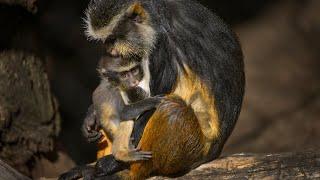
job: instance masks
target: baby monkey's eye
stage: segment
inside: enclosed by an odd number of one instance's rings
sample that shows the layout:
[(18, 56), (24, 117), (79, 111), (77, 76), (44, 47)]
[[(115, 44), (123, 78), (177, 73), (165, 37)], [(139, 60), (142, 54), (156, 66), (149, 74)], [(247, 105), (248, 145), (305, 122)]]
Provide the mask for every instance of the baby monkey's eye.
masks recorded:
[(138, 75), (140, 70), (138, 69), (140, 68), (134, 68), (132, 71), (132, 72), (134, 75)]
[(123, 79), (127, 79), (128, 77), (128, 73), (126, 72), (122, 72), (124, 73), (120, 73), (120, 78)]

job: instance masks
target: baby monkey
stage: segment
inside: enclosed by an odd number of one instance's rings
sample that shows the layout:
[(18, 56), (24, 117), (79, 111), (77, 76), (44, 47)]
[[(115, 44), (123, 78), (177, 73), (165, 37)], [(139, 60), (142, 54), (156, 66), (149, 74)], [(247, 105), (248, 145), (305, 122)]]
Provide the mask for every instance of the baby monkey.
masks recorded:
[(98, 71), (101, 77), (101, 82), (98, 88), (94, 91), (92, 99), (93, 101), (93, 106), (89, 110), (86, 121), (87, 123), (84, 128), (90, 128), (90, 124), (94, 125), (98, 124), (99, 128), (102, 128), (112, 142), (112, 153), (116, 160), (124, 162), (129, 162), (143, 160), (147, 160), (151, 158), (151, 152), (141, 151), (133, 146), (131, 140), (131, 135), (133, 128), (135, 119), (144, 112), (151, 109), (156, 108), (161, 101), (161, 96), (150, 97), (139, 85), (144, 76), (143, 68), (141, 62), (121, 58), (105, 57), (101, 59), (98, 69)]

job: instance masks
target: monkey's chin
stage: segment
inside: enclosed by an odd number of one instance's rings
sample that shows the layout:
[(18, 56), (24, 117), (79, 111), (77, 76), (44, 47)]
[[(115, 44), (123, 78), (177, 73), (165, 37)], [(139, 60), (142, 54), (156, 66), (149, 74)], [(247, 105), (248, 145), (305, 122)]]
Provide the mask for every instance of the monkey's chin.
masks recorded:
[(130, 99), (131, 104), (132, 103), (145, 99), (147, 96), (146, 90), (145, 92), (141, 87), (137, 86), (132, 88), (131, 88), (127, 90), (127, 94), (129, 99)]

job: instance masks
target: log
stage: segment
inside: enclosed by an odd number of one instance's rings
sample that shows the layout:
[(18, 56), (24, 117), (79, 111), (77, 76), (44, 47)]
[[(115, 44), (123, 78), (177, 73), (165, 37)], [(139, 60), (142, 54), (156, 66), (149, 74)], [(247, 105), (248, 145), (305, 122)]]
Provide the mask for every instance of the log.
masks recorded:
[(0, 161), (0, 179), (7, 180), (31, 180), (31, 179), (21, 174), (17, 171), (5, 163), (1, 160)]
[(5, 51), (0, 54), (0, 159), (7, 163), (23, 174), (30, 176), (31, 174), (30, 170), (33, 168), (35, 159), (46, 153), (53, 152), (55, 145), (55, 139), (58, 135), (60, 128), (60, 115), (58, 111), (57, 103), (51, 92), (46, 72), (41, 60), (33, 55), (17, 51)]
[[(181, 177), (174, 178), (158, 177), (149, 178), (150, 180), (183, 179), (202, 179), (206, 180), (217, 179), (285, 179), (320, 179), (320, 151), (307, 151), (305, 152), (292, 153), (270, 154), (237, 154), (223, 157), (201, 166)], [(17, 180), (29, 179), (20, 174), (0, 160), (0, 179)], [(52, 180), (57, 178), (39, 178), (42, 180)]]
[[(320, 179), (320, 151), (307, 151), (305, 152), (292, 153), (270, 154), (237, 154), (220, 158), (209, 163), (203, 165), (185, 175), (186, 176), (175, 178), (176, 179), (200, 179), (204, 180), (209, 179), (269, 179)], [(150, 179), (157, 180), (164, 180), (170, 178), (158, 177), (154, 177)]]

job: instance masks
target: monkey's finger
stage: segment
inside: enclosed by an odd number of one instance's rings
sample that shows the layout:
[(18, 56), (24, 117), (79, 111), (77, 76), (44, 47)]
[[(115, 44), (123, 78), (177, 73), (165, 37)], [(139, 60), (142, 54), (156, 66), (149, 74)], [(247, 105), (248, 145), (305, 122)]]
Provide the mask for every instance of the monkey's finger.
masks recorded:
[(99, 137), (99, 133), (94, 133), (96, 134), (89, 134), (85, 137), (88, 139), (94, 139), (98, 137)]
[(152, 153), (150, 152), (141, 151), (137, 152), (133, 152), (132, 155), (132, 156), (136, 157), (140, 157), (151, 158), (152, 157)]
[(94, 117), (94, 116), (90, 117), (86, 122), (87, 122), (87, 126), (90, 127), (94, 127), (96, 123), (96, 121)]
[(88, 142), (91, 143), (95, 143), (100, 141), (101, 140), (101, 136), (96, 136), (98, 137), (90, 138), (89, 137)]
[(82, 129), (82, 132), (85, 137), (92, 137), (97, 135), (98, 133), (98, 131), (97, 130), (93, 130), (93, 129), (85, 125), (83, 125), (81, 129)]
[(141, 151), (141, 148), (135, 148), (129, 151), (133, 152), (137, 152)]
[(152, 155), (140, 155), (141, 158), (147, 159), (151, 159), (152, 157)]
[(140, 152), (136, 152), (142, 155), (152, 155), (152, 152), (148, 151), (138, 151)]
[(102, 134), (100, 132), (96, 131), (91, 131), (93, 132), (88, 132), (86, 136), (86, 137), (90, 138), (98, 136), (100, 134)]
[(140, 160), (148, 160), (152, 158), (152, 156), (148, 155), (149, 156), (145, 155), (141, 155), (140, 153), (140, 155), (136, 155), (135, 158), (137, 161)]
[(90, 143), (99, 141), (102, 137), (103, 136), (102, 133), (99, 133), (95, 136), (91, 137), (87, 137), (87, 139)]
[(129, 162), (138, 161), (146, 161), (152, 159), (148, 157), (137, 156), (135, 157), (129, 158)]

